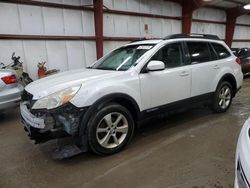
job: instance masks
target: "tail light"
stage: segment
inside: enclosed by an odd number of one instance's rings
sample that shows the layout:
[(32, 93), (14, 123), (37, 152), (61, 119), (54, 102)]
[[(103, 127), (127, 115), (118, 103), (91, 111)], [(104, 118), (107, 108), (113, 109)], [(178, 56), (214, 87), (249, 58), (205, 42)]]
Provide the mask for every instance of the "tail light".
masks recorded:
[(16, 76), (14, 75), (11, 75), (3, 77), (0, 79), (6, 84), (12, 84), (17, 82)]
[(236, 63), (240, 65), (241, 65), (241, 60), (238, 58), (236, 58)]

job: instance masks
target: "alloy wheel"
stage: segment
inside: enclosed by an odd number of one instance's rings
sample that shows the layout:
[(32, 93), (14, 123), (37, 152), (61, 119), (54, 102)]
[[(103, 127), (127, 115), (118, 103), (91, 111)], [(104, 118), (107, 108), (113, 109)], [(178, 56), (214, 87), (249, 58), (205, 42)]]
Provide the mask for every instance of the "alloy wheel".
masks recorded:
[(102, 147), (107, 148), (114, 148), (120, 145), (125, 139), (128, 133), (128, 121), (124, 115), (120, 113), (116, 112), (112, 112), (104, 116), (100, 121), (97, 127), (96, 132), (96, 137), (98, 142)]
[(226, 85), (222, 87), (219, 94), (219, 98), (218, 103), (219, 101), (219, 105), (222, 109), (226, 109), (230, 104), (231, 100), (231, 91), (229, 87), (229, 86)]

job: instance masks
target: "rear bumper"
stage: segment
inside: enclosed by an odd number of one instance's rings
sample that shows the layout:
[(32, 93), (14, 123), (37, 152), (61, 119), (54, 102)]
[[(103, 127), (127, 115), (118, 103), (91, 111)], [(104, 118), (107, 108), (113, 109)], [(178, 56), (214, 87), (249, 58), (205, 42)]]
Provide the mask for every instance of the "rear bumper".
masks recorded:
[(5, 91), (1, 91), (0, 94), (0, 110), (3, 110), (18, 106), (21, 100), (21, 95), (23, 91), (23, 88), (20, 84), (19, 86), (11, 89), (9, 89)]

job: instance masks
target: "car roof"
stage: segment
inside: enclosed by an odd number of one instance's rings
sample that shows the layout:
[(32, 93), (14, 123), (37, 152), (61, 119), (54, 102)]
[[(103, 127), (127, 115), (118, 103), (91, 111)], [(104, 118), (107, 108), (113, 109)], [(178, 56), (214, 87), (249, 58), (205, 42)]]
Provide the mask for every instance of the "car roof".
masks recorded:
[(152, 44), (157, 44), (161, 42), (162, 41), (164, 40), (162, 39), (154, 39), (150, 40), (145, 40), (135, 41), (128, 44), (129, 45), (137, 45)]

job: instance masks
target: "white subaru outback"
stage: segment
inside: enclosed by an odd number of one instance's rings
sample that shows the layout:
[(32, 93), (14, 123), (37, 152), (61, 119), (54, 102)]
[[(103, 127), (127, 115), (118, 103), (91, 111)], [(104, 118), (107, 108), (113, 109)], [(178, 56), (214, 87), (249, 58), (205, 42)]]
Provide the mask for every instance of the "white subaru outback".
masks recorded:
[(104, 155), (116, 153), (124, 148), (130, 141), (138, 121), (158, 114), (164, 111), (169, 112), (181, 108), (206, 103), (216, 112), (225, 112), (229, 108), (233, 98), (242, 85), (243, 77), (239, 59), (235, 57), (226, 44), (215, 35), (190, 35), (179, 34), (169, 36), (161, 40), (144, 40), (130, 43), (115, 50), (105, 56), (86, 69), (69, 71), (36, 81), (27, 86), (22, 97), (23, 101), (20, 106), (22, 119), (25, 126), (25, 130), (29, 132), (29, 136), (38, 143), (44, 142), (51, 139), (70, 136), (75, 139), (75, 144), (83, 150), (89, 149), (98, 154)]

